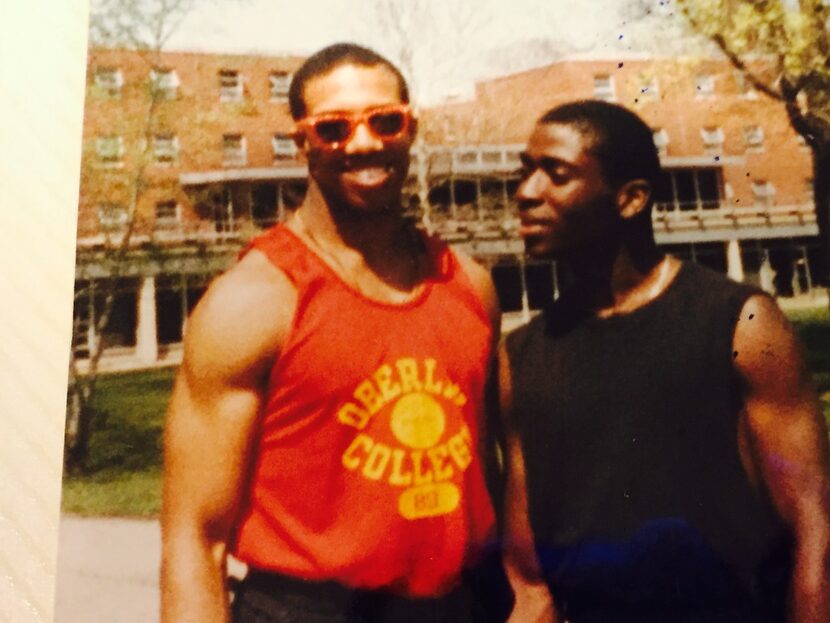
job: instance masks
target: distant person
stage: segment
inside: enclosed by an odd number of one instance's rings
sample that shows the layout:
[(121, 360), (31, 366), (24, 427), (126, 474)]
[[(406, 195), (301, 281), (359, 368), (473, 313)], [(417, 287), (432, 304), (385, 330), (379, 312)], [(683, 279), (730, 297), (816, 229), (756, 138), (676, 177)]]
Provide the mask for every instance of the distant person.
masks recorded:
[[(495, 541), (494, 512), (485, 482), (484, 444), (485, 391), (498, 337), (499, 317), (496, 295), (488, 272), (441, 242), (416, 230), (400, 209), (417, 124), (408, 105), (408, 89), (398, 69), (378, 54), (353, 44), (337, 44), (312, 55), (296, 73), (288, 93), (300, 150), (309, 167), (309, 188), (305, 200), (286, 220), (253, 241), (237, 264), (213, 283), (189, 320), (183, 365), (177, 380), (166, 424), (163, 510), (162, 615), (163, 622), (336, 623), (475, 622), (494, 615), (474, 592), (483, 582), (475, 571)], [(228, 553), (249, 565), (230, 607), (224, 568)]]
[(606, 102), (584, 101), (557, 106), (540, 118), (522, 155), (523, 175), (517, 194), (522, 237), (531, 258), (556, 258), (567, 284), (558, 299), (527, 325), (506, 336), (502, 370), (503, 413), (508, 427), (507, 566), (518, 600), (510, 623), (566, 622), (575, 623), (741, 623), (830, 621), (830, 501), (827, 430), (793, 329), (769, 296), (702, 267), (661, 254), (654, 241), (651, 216), (654, 190), (662, 173), (649, 127), (631, 111)]

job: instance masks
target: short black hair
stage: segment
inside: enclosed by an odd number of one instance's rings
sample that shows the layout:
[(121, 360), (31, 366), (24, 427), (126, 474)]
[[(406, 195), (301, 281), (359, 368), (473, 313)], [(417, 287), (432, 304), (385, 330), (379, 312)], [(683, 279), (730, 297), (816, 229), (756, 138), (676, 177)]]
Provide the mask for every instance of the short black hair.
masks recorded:
[(652, 187), (652, 196), (663, 175), (651, 128), (635, 113), (622, 106), (599, 100), (580, 100), (559, 105), (545, 113), (539, 120), (538, 124), (560, 124), (574, 127), (582, 135), (592, 140), (591, 150), (600, 163), (605, 181), (615, 190), (630, 180), (645, 179)]
[(291, 82), (288, 95), (291, 114), (294, 120), (302, 119), (307, 113), (304, 97), (304, 89), (307, 82), (313, 78), (324, 75), (341, 65), (350, 64), (366, 67), (385, 66), (398, 80), (401, 103), (409, 103), (409, 94), (406, 81), (397, 67), (390, 61), (381, 55), (368, 48), (351, 43), (337, 43), (326, 47), (309, 57), (295, 73)]

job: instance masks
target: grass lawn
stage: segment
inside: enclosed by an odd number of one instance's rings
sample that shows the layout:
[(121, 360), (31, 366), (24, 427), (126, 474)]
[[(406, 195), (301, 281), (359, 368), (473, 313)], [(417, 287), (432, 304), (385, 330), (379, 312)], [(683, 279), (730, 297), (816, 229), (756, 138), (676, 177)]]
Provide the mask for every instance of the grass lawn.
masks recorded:
[[(64, 480), (62, 506), (64, 512), (82, 515), (135, 517), (156, 517), (160, 508), (161, 468), (161, 435), (164, 415), (175, 372), (172, 368), (101, 376), (94, 406), (102, 415), (96, 423), (90, 446), (89, 475)], [(824, 309), (817, 311), (797, 311), (789, 314), (808, 350), (809, 361), (822, 399), (825, 416), (830, 423), (830, 313)]]
[(175, 369), (168, 368), (155, 370), (100, 376), (93, 405), (99, 414), (90, 442), (89, 469), (86, 476), (66, 478), (63, 484), (62, 508), (64, 512), (85, 515), (136, 517), (156, 517), (160, 508), (161, 464), (161, 437), (164, 415), (171, 392)]
[(800, 337), (808, 352), (808, 362), (814, 378), (821, 399), (825, 417), (830, 426), (830, 310), (824, 308), (819, 310), (799, 311), (788, 312), (789, 316), (797, 328)]

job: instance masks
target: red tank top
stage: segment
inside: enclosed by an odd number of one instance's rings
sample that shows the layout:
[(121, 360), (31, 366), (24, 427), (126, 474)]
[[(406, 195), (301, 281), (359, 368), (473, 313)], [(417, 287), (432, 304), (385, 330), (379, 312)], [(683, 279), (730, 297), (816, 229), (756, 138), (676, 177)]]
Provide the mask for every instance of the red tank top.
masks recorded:
[(272, 371), (256, 442), (252, 481), (234, 543), (234, 556), (256, 567), (311, 580), (335, 580), (351, 587), (388, 589), (411, 597), (443, 594), (457, 583), (460, 573), (494, 537), (494, 515), (478, 453), (478, 425), (484, 417), (484, 386), (493, 330), (483, 305), (450, 249), (440, 241), (427, 239), (428, 252), (436, 268), (417, 297), (403, 304), (387, 304), (368, 299), (347, 285), (291, 231), (278, 224), (250, 245), (261, 251), (295, 284), (298, 296), (292, 330)]

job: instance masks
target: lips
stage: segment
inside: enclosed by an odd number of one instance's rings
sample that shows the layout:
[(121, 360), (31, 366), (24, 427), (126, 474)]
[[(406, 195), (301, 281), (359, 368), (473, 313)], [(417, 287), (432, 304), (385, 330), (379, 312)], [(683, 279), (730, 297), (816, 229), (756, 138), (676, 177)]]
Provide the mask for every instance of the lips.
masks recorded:
[(545, 235), (550, 231), (551, 224), (549, 221), (540, 219), (520, 219), (519, 235), (522, 237), (531, 237)]

